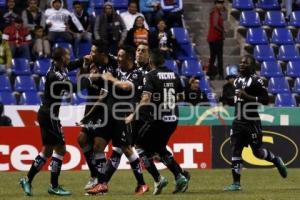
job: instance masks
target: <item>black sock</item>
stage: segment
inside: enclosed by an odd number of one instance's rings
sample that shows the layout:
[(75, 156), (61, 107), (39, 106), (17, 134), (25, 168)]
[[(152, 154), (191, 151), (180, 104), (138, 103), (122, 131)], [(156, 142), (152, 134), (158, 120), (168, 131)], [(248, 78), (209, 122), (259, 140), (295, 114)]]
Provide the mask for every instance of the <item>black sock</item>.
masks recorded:
[(163, 154), (165, 155), (160, 155), (162, 160), (163, 164), (167, 166), (167, 167), (173, 174), (176, 180), (177, 178), (178, 180), (178, 176), (179, 178), (182, 172), (182, 169), (178, 167), (179, 165), (175, 160), (173, 156), (168, 154)]
[(241, 171), (242, 167), (242, 160), (235, 160), (233, 161), (232, 162), (232, 166), (231, 164), (232, 170), (233, 182), (236, 183), (240, 184)]
[(84, 154), (84, 156), (90, 171), (90, 176), (93, 177), (97, 177), (97, 170), (93, 161), (93, 149), (89, 146), (86, 147), (82, 149)]
[(155, 182), (159, 182), (160, 176), (160, 174), (155, 165), (152, 157), (148, 157), (145, 153), (144, 150), (140, 149), (137, 149), (137, 151), (144, 165), (144, 166), (146, 169), (152, 176)]
[(138, 183), (138, 185), (145, 185), (145, 182), (143, 176), (141, 167), (139, 158), (134, 152), (128, 159), (130, 163), (132, 169), (135, 177)]
[(52, 157), (52, 160), (50, 166), (51, 164), (51, 182), (52, 188), (54, 188), (58, 187), (58, 178), (60, 174), (62, 165), (63, 156), (59, 155), (55, 153), (54, 153)]
[(36, 174), (41, 170), (45, 163), (46, 163), (47, 159), (41, 152), (35, 159), (31, 166), (31, 167), (27, 175), (28, 179), (28, 182), (31, 183)]
[(262, 150), (266, 152), (265, 160), (266, 160), (270, 162), (274, 163), (275, 157), (275, 155), (268, 149), (264, 149)]
[(112, 154), (110, 158), (110, 159), (107, 160), (106, 167), (106, 172), (105, 170), (106, 178), (106, 182), (109, 182), (111, 178), (117, 169), (120, 163), (121, 158), (122, 154), (122, 150), (120, 151), (113, 150)]
[[(184, 171), (179, 164), (175, 161), (175, 163), (178, 169), (179, 169), (182, 174), (184, 173)], [(166, 153), (170, 156), (173, 156), (171, 152), (166, 149)]]
[(100, 183), (104, 183), (106, 181), (105, 172), (106, 161), (105, 154), (103, 153), (97, 153), (94, 155), (95, 165), (97, 170), (97, 174), (98, 182)]

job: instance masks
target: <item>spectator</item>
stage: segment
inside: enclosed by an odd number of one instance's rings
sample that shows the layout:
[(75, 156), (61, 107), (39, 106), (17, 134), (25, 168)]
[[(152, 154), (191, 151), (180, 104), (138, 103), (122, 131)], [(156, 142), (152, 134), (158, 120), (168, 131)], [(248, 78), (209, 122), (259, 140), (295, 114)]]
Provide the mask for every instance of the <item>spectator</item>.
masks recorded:
[(11, 25), (12, 21), (13, 23), (14, 21), (18, 16), (19, 18), (19, 15), (16, 10), (15, 5), (15, 0), (7, 0), (7, 8), (4, 12), (2, 21), (0, 22), (1, 24), (1, 30), (4, 30), (7, 26)]
[(218, 64), (218, 73), (219, 79), (223, 79), (223, 41), (225, 36), (224, 33), (225, 33), (224, 26), (224, 20), (222, 16), (222, 10), (224, 10), (224, 0), (215, 0), (215, 5), (211, 11), (210, 13), (209, 22), (209, 29), (208, 33), (207, 40), (209, 44), (210, 52), (210, 56), (208, 74), (212, 80), (213, 79), (214, 79), (215, 74), (213, 73), (214, 69), (213, 70), (214, 66), (216, 58), (217, 58)]
[(188, 82), (188, 84), (185, 91), (185, 101), (192, 104), (192, 105), (196, 105), (200, 103), (204, 103), (209, 101), (208, 100), (206, 94), (200, 90), (199, 84), (199, 80), (197, 78), (193, 77), (191, 77)]
[(2, 39), (8, 42), (12, 52), (12, 56), (15, 58), (16, 57), (21, 57), (25, 58), (30, 59), (30, 54), (29, 45), (31, 42), (31, 36), (29, 30), (25, 27), (23, 26), (23, 22), (21, 18), (19, 17), (15, 19), (15, 21), (10, 26), (6, 27), (2, 36)]
[(45, 18), (44, 14), (41, 11), (38, 6), (38, 1), (36, 0), (28, 0), (28, 5), (27, 9), (23, 10), (22, 15), (21, 14), (24, 23), (24, 27), (26, 27), (31, 31), (33, 32), (36, 25), (37, 25), (41, 26), (45, 28)]
[(50, 49), (51, 51), (50, 44), (50, 43), (46, 36), (45, 36), (43, 27), (41, 26), (36, 26), (34, 30), (34, 36), (33, 47), (32, 52), (33, 50), (33, 55), (36, 57), (50, 57), (51, 54)]
[(0, 101), (0, 126), (12, 126), (12, 122), (10, 118), (9, 117), (4, 115), (4, 106)]
[(179, 26), (182, 27), (183, 25), (182, 21), (183, 9), (183, 4), (182, 0), (161, 0), (161, 6), (164, 13), (167, 25), (170, 28), (175, 26)]
[(163, 12), (161, 8), (160, 1), (161, 0), (140, 0), (139, 4), (140, 6), (140, 11), (144, 14), (146, 21), (149, 25), (151, 27), (152, 25), (152, 27), (156, 25), (159, 19), (160, 20), (162, 18), (164, 13)]
[(70, 25), (70, 30), (73, 35), (74, 39), (74, 43), (75, 55), (77, 58), (78, 54), (79, 43), (83, 40), (87, 41), (91, 43), (92, 38), (91, 27), (91, 22), (90, 17), (87, 12), (83, 10), (83, 6), (80, 1), (74, 1), (73, 4), (74, 16), (78, 19), (81, 24), (83, 28), (83, 32), (79, 31), (79, 30), (75, 25), (72, 20), (69, 21)]
[(176, 52), (179, 48), (179, 46), (175, 38), (172, 34), (172, 32), (168, 29), (164, 20), (159, 20), (158, 24), (157, 25), (156, 30), (152, 33), (150, 45), (151, 45), (151, 48), (159, 48), (161, 52), (163, 52), (165, 58), (168, 59), (172, 59), (176, 60)]
[(12, 54), (8, 43), (7, 42), (7, 41), (2, 40), (2, 32), (0, 32), (0, 72), (7, 72), (5, 73), (9, 74), (11, 73), (12, 59)]
[[(137, 2), (129, 2), (128, 7), (128, 11), (121, 13), (120, 15), (122, 18), (126, 26), (128, 32), (133, 26), (134, 22), (136, 18), (136, 17), (141, 16), (144, 18), (144, 16), (143, 14), (138, 12)], [(144, 21), (144, 24), (145, 28), (149, 30), (149, 27), (146, 21)]]
[(142, 16), (138, 16), (135, 20), (133, 27), (133, 28), (130, 29), (127, 35), (125, 42), (125, 44), (131, 46), (135, 48), (140, 44), (144, 44), (147, 45), (149, 44), (150, 34), (149, 30), (147, 30), (144, 26), (144, 19)]
[(47, 9), (45, 13), (46, 21), (47, 26), (49, 27), (48, 38), (52, 45), (56, 40), (58, 38), (60, 38), (70, 43), (72, 42), (72, 36), (69, 30), (68, 29), (68, 21), (70, 16), (72, 20), (79, 31), (82, 32), (83, 28), (81, 24), (77, 18), (71, 13), (67, 10), (63, 8), (63, 4), (62, 0), (53, 0), (50, 2), (51, 8)]
[(117, 54), (118, 47), (123, 45), (127, 32), (126, 26), (120, 15), (118, 15), (115, 11), (111, 2), (106, 2), (104, 5), (104, 10), (102, 14), (96, 18), (94, 31), (95, 39), (98, 40), (102, 40), (100, 41), (104, 43), (104, 45), (110, 47), (109, 52), (115, 55)]
[[(50, 6), (51, 0), (39, 0), (39, 6), (40, 10), (44, 11), (50, 7), (52, 6)], [(63, 8), (67, 9), (67, 5), (66, 7), (67, 3), (66, 5), (67, 1), (65, 0), (61, 1), (63, 2)]]
[(226, 84), (224, 84), (222, 92), (221, 101), (223, 104), (223, 106), (227, 105), (230, 106), (234, 106), (234, 100), (235, 92), (234, 81), (236, 77), (235, 75), (230, 75), (226, 76), (226, 78), (227, 81)]

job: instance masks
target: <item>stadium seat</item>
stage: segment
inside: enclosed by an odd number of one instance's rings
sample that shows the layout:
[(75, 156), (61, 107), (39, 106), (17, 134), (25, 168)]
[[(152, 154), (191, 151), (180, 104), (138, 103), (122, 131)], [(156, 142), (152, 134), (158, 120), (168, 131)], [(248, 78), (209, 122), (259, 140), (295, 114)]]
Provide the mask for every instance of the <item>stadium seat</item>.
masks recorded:
[(175, 27), (171, 28), (171, 31), (173, 35), (176, 39), (179, 44), (183, 44), (190, 43), (190, 42), (187, 30), (185, 28), (179, 27)]
[(14, 58), (12, 61), (12, 73), (16, 75), (30, 75), (31, 73), (31, 72), (28, 59), (24, 58)]
[(76, 75), (74, 75), (70, 74), (69, 77), (72, 83), (75, 84), (77, 83), (77, 79)]
[(202, 77), (204, 74), (202, 70), (202, 68), (201, 63), (197, 60), (185, 60), (182, 64), (182, 70), (181, 68), (182, 74), (183, 75), (189, 77), (195, 76), (196, 77)]
[(83, 41), (79, 43), (78, 56), (80, 58), (84, 56), (89, 54), (91, 50), (91, 43), (87, 41)]
[(23, 92), (21, 95), (19, 104), (22, 105), (40, 105), (41, 103), (41, 99), (39, 95), (38, 96), (37, 92), (33, 91), (26, 91), (28, 92)]
[(294, 92), (298, 94), (300, 94), (300, 78), (296, 78), (295, 83), (294, 81), (294, 85), (293, 92)]
[(268, 84), (268, 92), (273, 94), (284, 93), (289, 93), (290, 91), (289, 85), (287, 80), (283, 77), (271, 77)]
[(33, 70), (35, 74), (38, 74), (40, 76), (45, 76), (47, 72), (51, 66), (51, 60), (46, 58), (41, 58), (43, 59), (38, 59), (35, 61)]
[(290, 20), (289, 24), (290, 26), (294, 26), (298, 28), (300, 27), (300, 11), (293, 11), (291, 15), (290, 16)]
[(204, 77), (200, 79), (199, 84), (200, 90), (207, 94), (207, 93), (211, 93), (212, 91), (211, 87), (210, 86), (209, 81)]
[(272, 33), (271, 42), (272, 43), (276, 44), (277, 45), (294, 44), (293, 37), (293, 36), (290, 30), (285, 28), (275, 28)]
[(21, 92), (28, 91), (36, 91), (36, 86), (34, 81), (32, 77), (30, 76), (17, 76), (15, 80), (15, 91)]
[(12, 91), (12, 89), (10, 81), (7, 75), (3, 74), (4, 75), (0, 75), (0, 91)]
[(239, 10), (252, 10), (254, 8), (253, 1), (251, 0), (233, 0), (232, 3), (232, 8)]
[(127, 9), (128, 7), (128, 0), (111, 0), (111, 2), (112, 2), (115, 9), (118, 10), (123, 9)]
[(254, 56), (256, 60), (260, 62), (265, 61), (275, 60), (275, 57), (274, 52), (270, 45), (256, 45), (254, 49)]
[(296, 43), (300, 43), (300, 28), (295, 39)]
[(261, 64), (261, 68), (260, 75), (268, 78), (273, 77), (283, 77), (283, 75), (282, 70), (280, 66), (277, 62), (277, 61), (273, 60), (275, 61), (265, 61)]
[(252, 45), (255, 45), (268, 44), (268, 40), (265, 30), (260, 27), (258, 28), (249, 28), (246, 35), (246, 42)]
[(45, 85), (46, 79), (44, 76), (40, 78), (38, 90), (40, 91), (44, 91), (45, 89)]
[(281, 45), (279, 49), (278, 58), (280, 60), (284, 61), (288, 61), (299, 60), (300, 58), (299, 52), (295, 45)]
[(68, 76), (76, 76), (78, 71), (78, 69), (73, 70), (68, 72)]
[(86, 98), (82, 97), (81, 98), (78, 94), (74, 93), (73, 92), (72, 99), (72, 103), (73, 105), (77, 105), (84, 104), (86, 102)]
[(6, 6), (6, 1), (8, 0), (0, 0), (0, 8), (5, 8)]
[(226, 76), (238, 76), (239, 71), (238, 73), (239, 66), (234, 64), (229, 64), (231, 65), (227, 65), (225, 70), (226, 72)]
[(196, 59), (197, 59), (197, 56), (195, 52), (194, 47), (190, 44), (192, 43), (188, 43), (186, 44), (182, 44), (181, 43), (180, 48), (176, 53), (177, 59), (181, 60)]
[(256, 6), (257, 8), (261, 8), (263, 10), (279, 10), (281, 8), (279, 4), (278, 0), (259, 0)]
[(240, 17), (239, 25), (241, 26), (248, 27), (260, 27), (261, 25), (261, 23), (260, 18), (258, 13), (252, 10), (250, 11), (242, 11)]
[(91, 4), (90, 7), (93, 7), (99, 9), (97, 8), (102, 8), (105, 2), (105, 0), (91, 0)]
[(179, 74), (178, 69), (177, 62), (176, 64), (175, 60), (165, 60), (165, 63), (164, 63), (167, 68), (173, 71), (178, 74)]
[(267, 11), (265, 15), (264, 25), (266, 25), (272, 27), (284, 27), (286, 26), (286, 22), (283, 14), (281, 11)]
[(15, 97), (12, 93), (11, 91), (0, 91), (0, 102), (1, 102), (5, 105), (16, 105), (17, 103)]
[(288, 62), (286, 72), (287, 76), (295, 78), (296, 77), (300, 77), (300, 60), (296, 60), (298, 61), (290, 61)]
[(295, 96), (290, 93), (285, 93), (283, 94), (277, 94), (275, 100), (275, 107), (296, 107), (297, 105), (296, 101)]
[(70, 43), (64, 42), (57, 42), (59, 43), (55, 43), (53, 46), (53, 49), (60, 48), (58, 47), (68, 49), (70, 53), (71, 60), (74, 60), (75, 59), (72, 45)]

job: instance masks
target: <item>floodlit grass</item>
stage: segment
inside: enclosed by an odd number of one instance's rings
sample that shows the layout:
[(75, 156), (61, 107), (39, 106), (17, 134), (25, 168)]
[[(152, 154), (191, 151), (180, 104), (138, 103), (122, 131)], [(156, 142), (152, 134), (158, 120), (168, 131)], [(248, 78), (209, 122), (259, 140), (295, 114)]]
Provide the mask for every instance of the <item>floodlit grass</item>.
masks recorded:
[(57, 197), (48, 195), (47, 190), (49, 183), (49, 172), (43, 172), (38, 175), (33, 183), (33, 190), (34, 196), (30, 197), (25, 197), (18, 183), (19, 178), (25, 175), (25, 172), (0, 172), (0, 200), (10, 200), (35, 199), (39, 200), (60, 199), (60, 198), (67, 199), (85, 200), (92, 199), (115, 200), (122, 199), (144, 199), (179, 200), (210, 200), (214, 199), (219, 200), (232, 200), (236, 199), (241, 200), (280, 200), (284, 199), (291, 200), (300, 198), (300, 169), (289, 169), (288, 179), (282, 179), (275, 169), (251, 169), (243, 170), (242, 185), (243, 190), (236, 192), (224, 192), (223, 187), (231, 182), (231, 172), (229, 168), (222, 170), (190, 170), (192, 177), (190, 182), (188, 192), (174, 195), (172, 193), (174, 185), (174, 179), (168, 170), (161, 171), (162, 175), (166, 176), (169, 180), (169, 184), (163, 191), (161, 195), (155, 197), (152, 195), (153, 187), (153, 181), (147, 172), (145, 172), (145, 179), (150, 187), (150, 191), (145, 196), (138, 196), (134, 195), (134, 191), (136, 184), (131, 171), (127, 170), (123, 170), (117, 171), (109, 185), (109, 193), (105, 195), (91, 196), (84, 196), (83, 188), (89, 177), (88, 171), (63, 171), (60, 177), (60, 183), (73, 192), (73, 195), (69, 197)]

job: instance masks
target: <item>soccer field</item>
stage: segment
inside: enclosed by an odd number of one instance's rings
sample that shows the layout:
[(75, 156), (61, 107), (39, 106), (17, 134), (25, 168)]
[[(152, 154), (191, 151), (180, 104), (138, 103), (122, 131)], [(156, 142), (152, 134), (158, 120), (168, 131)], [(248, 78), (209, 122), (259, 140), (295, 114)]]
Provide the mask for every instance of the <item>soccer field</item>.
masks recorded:
[(244, 190), (237, 192), (225, 192), (222, 190), (224, 185), (231, 183), (230, 169), (227, 170), (190, 170), (192, 177), (190, 182), (188, 192), (174, 195), (172, 193), (174, 185), (174, 181), (169, 171), (164, 170), (161, 174), (168, 178), (169, 184), (163, 191), (161, 195), (155, 197), (152, 195), (153, 187), (153, 181), (147, 173), (144, 173), (146, 181), (150, 186), (150, 190), (145, 196), (134, 196), (134, 189), (136, 185), (131, 171), (125, 170), (121, 170), (116, 173), (109, 185), (109, 193), (104, 195), (92, 196), (84, 196), (83, 187), (87, 180), (89, 175), (87, 171), (77, 171), (67, 172), (63, 171), (60, 178), (60, 183), (73, 192), (73, 195), (69, 197), (57, 197), (49, 196), (47, 192), (49, 181), (49, 172), (41, 172), (34, 181), (33, 186), (33, 190), (34, 196), (30, 197), (26, 197), (18, 184), (19, 177), (24, 176), (26, 172), (0, 172), (0, 200), (8, 200), (33, 199), (42, 200), (57, 199), (61, 198), (66, 199), (105, 199), (114, 200), (123, 199), (148, 199), (175, 200), (179, 199), (194, 200), (210, 200), (214, 199), (223, 200), (229, 199), (248, 200), (280, 200), (284, 199), (291, 200), (300, 198), (300, 169), (289, 169), (288, 179), (282, 179), (275, 169), (249, 169), (243, 170), (242, 186)]

